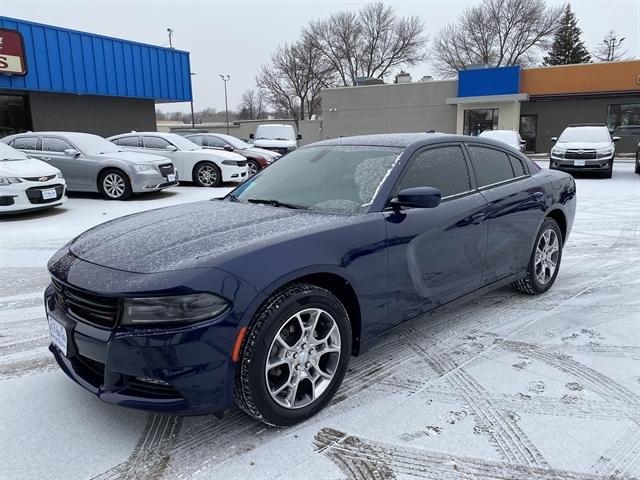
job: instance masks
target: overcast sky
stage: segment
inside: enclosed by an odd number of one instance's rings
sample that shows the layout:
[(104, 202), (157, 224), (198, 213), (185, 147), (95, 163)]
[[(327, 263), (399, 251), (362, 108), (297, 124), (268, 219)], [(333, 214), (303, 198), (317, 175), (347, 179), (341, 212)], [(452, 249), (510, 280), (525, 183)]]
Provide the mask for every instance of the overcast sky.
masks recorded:
[[(167, 26), (174, 29), (173, 47), (191, 52), (195, 109), (199, 110), (208, 107), (224, 110), (224, 89), (218, 74), (226, 73), (232, 76), (229, 82), (229, 105), (232, 109), (239, 103), (242, 92), (254, 86), (257, 71), (279, 44), (295, 41), (302, 27), (311, 20), (328, 16), (332, 12), (344, 9), (356, 10), (368, 2), (347, 0), (333, 1), (312, 0), (284, 1), (198, 1), (158, 0), (136, 1), (54, 0), (50, 1), (0, 0), (0, 15), (12, 17), (157, 45), (168, 45)], [(571, 4), (578, 17), (584, 40), (591, 51), (597, 45), (608, 30), (612, 28), (626, 38), (624, 45), (630, 55), (640, 59), (640, 0), (572, 0)], [(400, 15), (418, 15), (424, 20), (426, 33), (433, 33), (455, 19), (466, 7), (481, 2), (464, 0), (432, 0), (398, 1), (386, 0)], [(429, 63), (409, 68), (414, 80), (433, 73)], [(160, 105), (162, 111), (189, 111), (189, 103)], [(562, 5), (565, 0), (547, 0), (550, 5)]]

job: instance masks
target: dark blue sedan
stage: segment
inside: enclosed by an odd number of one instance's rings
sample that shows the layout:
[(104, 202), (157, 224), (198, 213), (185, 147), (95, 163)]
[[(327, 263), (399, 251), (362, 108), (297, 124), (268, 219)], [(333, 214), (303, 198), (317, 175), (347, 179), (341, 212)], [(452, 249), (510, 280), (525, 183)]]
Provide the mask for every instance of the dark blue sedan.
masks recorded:
[(576, 187), (571, 175), (541, 169), (518, 151), (495, 141), (452, 135), (402, 134), (353, 137), (326, 141), (299, 148), (235, 189), (226, 198), (154, 210), (114, 220), (88, 230), (60, 250), (48, 263), (53, 282), (44, 293), (54, 356), (67, 375), (106, 402), (143, 409), (190, 414), (221, 412), (235, 404), (267, 424), (289, 425), (310, 417), (323, 408), (339, 388), (351, 356), (360, 354), (381, 334), (399, 324), (507, 284), (529, 294), (542, 294), (552, 286), (559, 272), (563, 246), (571, 230), (576, 206)]

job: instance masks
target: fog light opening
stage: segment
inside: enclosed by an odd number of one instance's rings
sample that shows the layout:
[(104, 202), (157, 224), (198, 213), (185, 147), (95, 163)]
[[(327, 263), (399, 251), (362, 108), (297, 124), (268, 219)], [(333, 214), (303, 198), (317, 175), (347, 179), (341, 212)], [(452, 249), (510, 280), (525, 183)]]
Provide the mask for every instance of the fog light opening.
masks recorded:
[(143, 382), (152, 384), (169, 386), (170, 384), (164, 381), (152, 378), (142, 377), (136, 377), (135, 376), (136, 380)]

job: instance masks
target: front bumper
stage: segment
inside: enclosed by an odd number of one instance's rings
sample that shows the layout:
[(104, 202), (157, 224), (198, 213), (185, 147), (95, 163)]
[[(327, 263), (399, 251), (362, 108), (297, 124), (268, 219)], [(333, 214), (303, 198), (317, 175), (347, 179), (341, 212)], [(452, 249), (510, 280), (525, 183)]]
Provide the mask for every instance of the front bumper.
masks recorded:
[(246, 166), (221, 165), (222, 181), (225, 182), (240, 182), (244, 181), (247, 177), (248, 167)]
[[(65, 201), (66, 185), (63, 179), (53, 179), (45, 182), (24, 181), (20, 183), (0, 186), (0, 213), (17, 213), (44, 209), (62, 205)], [(56, 197), (45, 200), (41, 191), (55, 189)]]
[(131, 179), (132, 191), (135, 193), (141, 193), (162, 190), (162, 189), (178, 185), (179, 181), (177, 171), (175, 171), (175, 178), (170, 181), (168, 177), (162, 175), (158, 172), (151, 174), (142, 174), (138, 173), (131, 175)]
[[(566, 171), (606, 171), (613, 168), (613, 157), (581, 160), (569, 159), (563, 159), (558, 157), (550, 156), (550, 168)], [(579, 162), (584, 162), (584, 165), (580, 165)]]

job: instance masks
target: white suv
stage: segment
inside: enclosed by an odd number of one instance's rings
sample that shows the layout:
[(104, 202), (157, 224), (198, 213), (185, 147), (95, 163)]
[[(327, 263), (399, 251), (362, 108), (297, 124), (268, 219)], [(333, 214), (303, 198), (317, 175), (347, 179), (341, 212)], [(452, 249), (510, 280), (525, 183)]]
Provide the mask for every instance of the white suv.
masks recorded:
[(281, 155), (285, 155), (290, 152), (296, 149), (298, 145), (297, 141), (303, 138), (300, 134), (296, 135), (294, 128), (290, 125), (282, 124), (264, 124), (257, 127), (255, 134), (250, 134), (254, 147), (273, 151)]
[(620, 140), (620, 137), (611, 137), (607, 126), (603, 124), (574, 124), (567, 127), (560, 136), (551, 139), (555, 144), (551, 150), (550, 159), (550, 169), (556, 169), (571, 172), (583, 171), (600, 173), (606, 178), (612, 178), (615, 149), (614, 143)]

